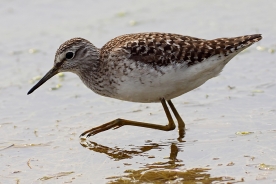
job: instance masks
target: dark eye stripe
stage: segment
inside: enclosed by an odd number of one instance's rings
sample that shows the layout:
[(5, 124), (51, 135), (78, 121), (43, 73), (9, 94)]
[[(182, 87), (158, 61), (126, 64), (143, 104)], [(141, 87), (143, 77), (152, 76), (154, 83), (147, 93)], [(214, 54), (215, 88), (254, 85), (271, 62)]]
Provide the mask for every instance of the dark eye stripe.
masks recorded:
[[(74, 53), (70, 51), (66, 53), (65, 57), (59, 62), (54, 65), (58, 68), (67, 60), (69, 60), (75, 57), (78, 53), (78, 52), (84, 48), (85, 48), (85, 46), (81, 46), (75, 53), (74, 55)], [(73, 56), (70, 54), (71, 57), (69, 57), (69, 53), (72, 53), (73, 55)], [(86, 50), (85, 49), (84, 53), (88, 52)]]
[(55, 66), (58, 68), (64, 63), (65, 59), (57, 63), (56, 64)]

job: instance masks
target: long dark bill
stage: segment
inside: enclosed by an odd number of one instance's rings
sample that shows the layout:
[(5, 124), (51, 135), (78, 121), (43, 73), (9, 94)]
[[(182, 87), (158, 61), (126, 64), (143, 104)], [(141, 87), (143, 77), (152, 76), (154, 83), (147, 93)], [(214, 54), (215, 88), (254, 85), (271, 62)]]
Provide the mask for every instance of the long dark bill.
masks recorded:
[(47, 73), (46, 74), (36, 85), (31, 88), (27, 94), (28, 95), (30, 94), (43, 84), (49, 79), (58, 73), (58, 70), (55, 68), (53, 68)]

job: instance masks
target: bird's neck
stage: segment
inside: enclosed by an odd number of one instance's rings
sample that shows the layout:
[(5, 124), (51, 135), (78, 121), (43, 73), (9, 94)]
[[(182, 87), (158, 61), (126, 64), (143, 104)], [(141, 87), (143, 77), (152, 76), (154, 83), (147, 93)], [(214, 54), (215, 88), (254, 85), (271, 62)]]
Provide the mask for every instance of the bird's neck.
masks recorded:
[(92, 52), (89, 53), (89, 57), (86, 58), (86, 61), (83, 62), (79, 71), (76, 73), (80, 78), (86, 86), (96, 93), (105, 96), (109, 96), (103, 92), (103, 88), (106, 84), (107, 80), (107, 76), (103, 73), (102, 72), (102, 67), (103, 63), (100, 58), (100, 49), (99, 49), (95, 47)]

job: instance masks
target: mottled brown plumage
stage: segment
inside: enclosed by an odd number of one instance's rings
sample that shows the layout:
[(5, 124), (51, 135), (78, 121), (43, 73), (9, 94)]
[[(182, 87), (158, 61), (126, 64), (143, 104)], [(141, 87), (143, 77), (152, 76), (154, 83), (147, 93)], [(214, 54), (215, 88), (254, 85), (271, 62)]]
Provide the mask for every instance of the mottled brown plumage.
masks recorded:
[(241, 47), (250, 45), (260, 40), (261, 36), (260, 34), (252, 35), (248, 35), (239, 37), (231, 38), (220, 38), (212, 40), (208, 40), (176, 34), (168, 33), (139, 33), (135, 34), (128, 34), (117, 37), (108, 42), (102, 47), (100, 56), (102, 60), (106, 59), (110, 56), (110, 52), (114, 51), (127, 54), (129, 59), (154, 65), (162, 66), (166, 66), (173, 63), (181, 63), (186, 62), (188, 66), (193, 65), (206, 59), (217, 54), (221, 54), (227, 56), (237, 50)]

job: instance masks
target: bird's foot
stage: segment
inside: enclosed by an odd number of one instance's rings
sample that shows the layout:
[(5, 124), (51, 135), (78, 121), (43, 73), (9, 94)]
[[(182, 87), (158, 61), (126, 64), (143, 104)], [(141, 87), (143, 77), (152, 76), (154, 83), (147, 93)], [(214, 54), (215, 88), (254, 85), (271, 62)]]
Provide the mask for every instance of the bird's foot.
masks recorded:
[(84, 132), (79, 136), (82, 137), (86, 135), (86, 138), (90, 138), (88, 137), (93, 136), (99, 133), (113, 128), (113, 129), (117, 129), (121, 127), (122, 126), (124, 126), (121, 123), (120, 119), (116, 119), (116, 120), (109, 122), (97, 127), (91, 129)]

